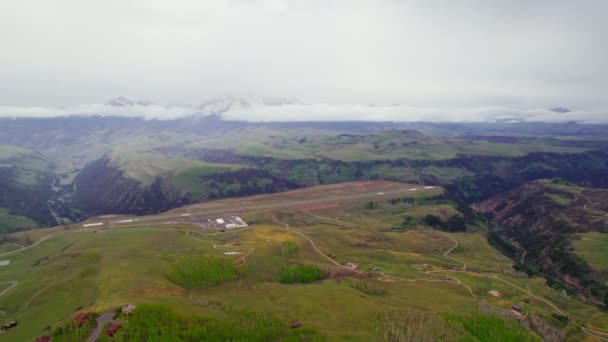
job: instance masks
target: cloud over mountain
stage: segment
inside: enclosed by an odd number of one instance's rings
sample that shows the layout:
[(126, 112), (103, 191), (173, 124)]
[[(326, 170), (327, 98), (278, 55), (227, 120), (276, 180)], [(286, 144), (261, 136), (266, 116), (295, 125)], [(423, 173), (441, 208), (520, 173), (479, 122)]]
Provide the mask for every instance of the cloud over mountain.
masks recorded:
[(320, 104), (305, 103), (294, 98), (251, 96), (242, 97), (230, 96), (223, 96), (205, 101), (199, 105), (176, 104), (162, 105), (146, 100), (134, 100), (124, 97), (119, 97), (104, 103), (53, 108), (45, 107), (0, 106), (0, 117), (48, 117), (82, 115), (96, 115), (130, 117), (142, 117), (148, 119), (175, 119), (184, 117), (218, 115), (227, 120), (258, 121), (339, 121), (352, 120), (371, 121), (476, 122), (517, 121), (540, 122), (561, 122), (574, 121), (584, 123), (608, 123), (608, 114), (601, 110), (571, 110), (564, 107), (556, 107), (549, 109), (507, 107), (503, 106), (471, 107), (431, 107), (398, 105)]

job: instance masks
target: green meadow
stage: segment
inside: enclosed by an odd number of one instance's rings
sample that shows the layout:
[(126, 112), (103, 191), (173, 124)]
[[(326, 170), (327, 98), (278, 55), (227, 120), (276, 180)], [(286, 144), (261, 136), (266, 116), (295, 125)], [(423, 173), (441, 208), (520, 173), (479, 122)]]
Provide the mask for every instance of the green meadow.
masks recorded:
[(590, 232), (579, 234), (580, 239), (574, 240), (573, 243), (576, 254), (585, 260), (594, 269), (602, 271), (608, 271), (608, 234), (596, 232)]
[[(391, 336), (406, 336), (417, 331), (435, 331), (459, 336), (458, 340), (487, 340), (489, 336), (498, 341), (539, 340), (538, 332), (515, 322), (510, 309), (513, 304), (521, 305), (526, 315), (574, 340), (583, 338), (580, 325), (604, 331), (608, 329), (608, 315), (574, 298), (565, 298), (545, 285), (544, 279), (525, 277), (514, 271), (511, 262), (488, 244), (482, 227), (459, 233), (443, 232), (418, 224), (397, 231), (390, 228), (409, 217), (422, 217), (431, 213), (441, 217), (448, 217), (458, 212), (451, 202), (430, 200), (442, 190), (432, 194), (414, 194), (415, 206), (381, 200), (370, 206), (366, 200), (324, 206), (248, 212), (241, 217), (253, 225), (225, 232), (201, 230), (198, 226), (181, 223), (132, 227), (83, 229), (77, 225), (16, 233), (11, 236), (20, 242), (46, 240), (30, 248), (1, 258), (11, 261), (9, 265), (0, 266), (0, 281), (18, 281), (17, 285), (0, 297), (0, 317), (5, 321), (16, 319), (20, 325), (0, 336), (0, 341), (27, 341), (69, 323), (78, 312), (90, 311), (100, 314), (111, 312), (128, 303), (137, 304), (134, 315), (121, 317), (127, 324), (114, 339), (103, 336), (104, 341), (139, 341), (150, 331), (173, 340), (227, 339), (301, 341), (389, 341)], [(562, 330), (553, 318), (556, 308), (569, 316), (570, 323)], [(495, 312), (481, 310), (481, 303), (490, 304)], [(1, 251), (15, 250), (15, 245), (2, 244)], [(490, 295), (490, 291), (497, 291), (499, 296)]]

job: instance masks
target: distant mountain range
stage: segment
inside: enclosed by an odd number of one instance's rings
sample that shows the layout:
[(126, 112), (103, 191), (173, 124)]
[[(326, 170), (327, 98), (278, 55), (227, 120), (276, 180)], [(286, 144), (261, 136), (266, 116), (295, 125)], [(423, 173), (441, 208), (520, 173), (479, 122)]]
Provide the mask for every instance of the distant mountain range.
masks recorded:
[(168, 109), (177, 108), (185, 109), (192, 112), (192, 114), (196, 114), (205, 116), (210, 115), (217, 115), (222, 114), (232, 109), (238, 108), (243, 109), (250, 108), (254, 106), (277, 106), (294, 104), (303, 105), (304, 103), (295, 98), (270, 97), (253, 95), (241, 97), (229, 95), (225, 95), (202, 102), (200, 105), (178, 104), (161, 105), (145, 99), (132, 99), (122, 96), (107, 101), (104, 105), (112, 108), (129, 109), (137, 109), (137, 107), (163, 107)]
[(239, 96), (225, 95), (196, 103), (177, 103), (163, 104), (144, 99), (137, 99), (121, 96), (102, 103), (83, 104), (62, 107), (28, 106), (12, 106), (0, 105), (0, 117), (33, 117), (37, 118), (77, 116), (100, 116), (139, 117), (147, 119), (169, 120), (183, 118), (200, 118), (208, 116), (220, 116), (224, 119), (234, 121), (264, 122), (343, 121), (396, 122), (471, 123), (515, 123), (519, 122), (576, 123), (595, 124), (608, 123), (606, 113), (601, 110), (574, 110), (561, 106), (549, 108), (531, 108), (494, 106), (478, 107), (425, 107), (397, 104), (352, 104), (308, 103), (292, 97), (278, 97), (254, 95)]

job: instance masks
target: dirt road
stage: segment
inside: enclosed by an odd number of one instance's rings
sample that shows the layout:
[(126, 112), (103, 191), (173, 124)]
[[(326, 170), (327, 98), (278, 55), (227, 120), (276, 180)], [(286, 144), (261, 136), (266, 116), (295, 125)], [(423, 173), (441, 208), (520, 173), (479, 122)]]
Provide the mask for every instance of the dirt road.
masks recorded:
[[(449, 255), (459, 244), (457, 240), (443, 232), (438, 232), (455, 243), (454, 245), (443, 253), (445, 257), (463, 264), (462, 270), (441, 270), (425, 272), (425, 274), (439, 274), (439, 272), (457, 272), (469, 274), (481, 277), (491, 278), (502, 282), (517, 290), (522, 292), (549, 306), (558, 314), (567, 316), (567, 312), (565, 312), (549, 301), (505, 279), (501, 278), (494, 274), (488, 273), (482, 273), (466, 270), (467, 264)], [(286, 230), (296, 233), (305, 238), (311, 244), (315, 251), (332, 263), (341, 267), (347, 267), (340, 264), (323, 253), (316, 245), (313, 240), (304, 234), (296, 230), (291, 228), (289, 224), (280, 221), (272, 214), (273, 221), (284, 226)], [(582, 332), (603, 341), (608, 341), (608, 333), (598, 331), (585, 327), (581, 327)], [(427, 282), (439, 281), (440, 280), (422, 279), (405, 279), (398, 277), (382, 274), (382, 278), (386, 281), (395, 281), (416, 282), (420, 281)], [(455, 284), (464, 287), (477, 302), (482, 300), (473, 292), (472, 288), (464, 284), (458, 279), (450, 276), (446, 276)], [(508, 311), (495, 306), (489, 303), (483, 302), (495, 307), (500, 310)], [(360, 273), (361, 271), (354, 271)]]
[(443, 254), (445, 257), (455, 261), (462, 264), (463, 266), (461, 270), (466, 271), (468, 265), (464, 262), (460, 260), (449, 255), (455, 248), (459, 247), (459, 242), (455, 239), (447, 234), (441, 231), (438, 231), (439, 233), (454, 243), (454, 246), (445, 251)]
[(8, 283), (12, 284), (7, 288), (5, 289), (0, 292), (0, 296), (4, 295), (5, 293), (9, 291), (19, 283), (20, 282), (16, 281), (12, 280), (13, 281), (7, 281), (0, 283), (0, 285), (6, 284)]
[(36, 246), (37, 245), (43, 242), (52, 237), (52, 235), (48, 236), (46, 236), (41, 238), (41, 239), (34, 243), (26, 247), (19, 245), (21, 248), (16, 250), (0, 254), (0, 257), (9, 255), (23, 251)]

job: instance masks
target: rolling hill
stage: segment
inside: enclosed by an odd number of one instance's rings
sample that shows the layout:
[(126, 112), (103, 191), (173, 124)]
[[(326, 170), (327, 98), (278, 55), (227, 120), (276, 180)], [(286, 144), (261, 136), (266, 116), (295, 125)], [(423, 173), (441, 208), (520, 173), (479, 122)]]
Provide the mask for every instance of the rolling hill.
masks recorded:
[[(119, 314), (122, 323), (113, 339), (102, 334), (106, 340), (142, 340), (151, 334), (167, 339), (325, 340), (388, 341), (412, 335), (432, 339), (530, 341), (564, 339), (576, 340), (608, 330), (608, 316), (592, 306), (564, 297), (546, 287), (543, 278), (525, 276), (513, 268), (513, 262), (486, 242), (484, 223), (474, 220), (458, 232), (429, 227), (429, 215), (444, 223), (451, 217), (466, 216), (441, 188), (409, 184), (374, 181), (319, 186), (274, 194), (212, 201), (151, 216), (106, 216), (67, 226), (12, 234), (11, 240), (26, 247), (0, 245), (9, 264), (0, 267), (0, 279), (10, 280), (0, 298), (0, 305), (6, 320), (17, 319), (18, 326), (0, 335), (0, 340), (28, 340), (41, 335), (52, 335), (55, 340), (84, 340), (95, 330), (93, 322), (129, 303), (135, 306), (131, 315)], [(249, 226), (223, 230), (204, 225), (211, 219), (239, 214)], [(91, 311), (80, 327), (73, 320)]]

